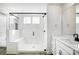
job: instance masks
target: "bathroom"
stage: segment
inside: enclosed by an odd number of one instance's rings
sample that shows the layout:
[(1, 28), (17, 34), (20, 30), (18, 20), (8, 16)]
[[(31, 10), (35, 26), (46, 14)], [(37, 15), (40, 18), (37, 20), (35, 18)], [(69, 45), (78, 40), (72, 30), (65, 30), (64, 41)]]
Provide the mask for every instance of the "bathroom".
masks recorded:
[(0, 3), (0, 54), (3, 55), (78, 55), (79, 53), (79, 42), (77, 41), (75, 41), (75, 39), (73, 35), (74, 34), (79, 34), (79, 14), (78, 16), (79, 12), (79, 4), (71, 3)]

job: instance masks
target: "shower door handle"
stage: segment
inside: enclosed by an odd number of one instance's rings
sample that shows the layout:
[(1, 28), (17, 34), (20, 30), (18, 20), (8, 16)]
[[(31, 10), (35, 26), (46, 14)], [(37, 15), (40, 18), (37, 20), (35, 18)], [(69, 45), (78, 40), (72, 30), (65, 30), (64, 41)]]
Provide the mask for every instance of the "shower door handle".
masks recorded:
[(34, 33), (33, 31), (33, 35), (34, 37)]

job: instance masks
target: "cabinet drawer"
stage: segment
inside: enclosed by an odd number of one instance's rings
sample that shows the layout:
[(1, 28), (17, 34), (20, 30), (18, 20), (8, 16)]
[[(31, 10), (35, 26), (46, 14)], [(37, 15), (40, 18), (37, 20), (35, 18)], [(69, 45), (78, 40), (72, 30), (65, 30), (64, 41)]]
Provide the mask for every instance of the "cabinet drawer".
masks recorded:
[(75, 55), (79, 55), (79, 52), (77, 51), (75, 51)]
[(71, 55), (71, 54), (60, 46), (58, 45), (56, 45), (56, 52), (60, 55)]
[(68, 52), (61, 48), (59, 51), (60, 52), (61, 50), (61, 55), (70, 55)]
[(72, 55), (73, 54), (73, 50), (67, 46), (65, 44), (58, 41), (56, 41), (57, 46), (58, 45), (63, 49)]

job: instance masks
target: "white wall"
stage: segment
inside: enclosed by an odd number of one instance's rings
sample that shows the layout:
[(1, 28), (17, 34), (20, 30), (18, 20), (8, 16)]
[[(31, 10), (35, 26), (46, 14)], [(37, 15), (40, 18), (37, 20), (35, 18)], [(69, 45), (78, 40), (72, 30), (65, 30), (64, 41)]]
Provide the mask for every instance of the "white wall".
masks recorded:
[(76, 13), (79, 13), (79, 4), (76, 4)]
[(0, 47), (5, 47), (6, 45), (6, 16), (2, 14), (0, 14)]
[(4, 12), (5, 10), (6, 13), (11, 12), (46, 12), (47, 8), (46, 9), (47, 5), (46, 7), (47, 4), (42, 3), (44, 4), (40, 3), (0, 3), (0, 10)]

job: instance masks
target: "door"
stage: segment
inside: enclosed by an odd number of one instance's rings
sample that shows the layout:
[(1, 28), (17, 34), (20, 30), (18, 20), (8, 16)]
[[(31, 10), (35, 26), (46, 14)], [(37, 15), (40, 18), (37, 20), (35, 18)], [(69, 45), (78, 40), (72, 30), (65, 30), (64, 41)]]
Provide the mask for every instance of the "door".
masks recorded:
[(19, 28), (21, 32), (21, 36), (25, 39), (22, 40), (24, 40), (23, 43), (25, 47), (23, 48), (27, 51), (44, 51), (44, 31), (45, 33), (44, 28), (44, 19), (43, 15), (40, 15), (36, 14), (38, 15), (34, 14), (36, 15), (31, 14), (33, 15), (29, 14), (31, 15), (27, 15), (23, 14), (25, 15), (19, 15), (20, 19), (20, 21), (19, 19), (20, 23)]

